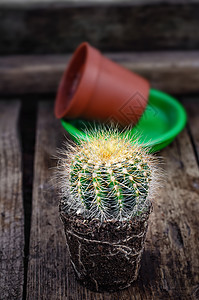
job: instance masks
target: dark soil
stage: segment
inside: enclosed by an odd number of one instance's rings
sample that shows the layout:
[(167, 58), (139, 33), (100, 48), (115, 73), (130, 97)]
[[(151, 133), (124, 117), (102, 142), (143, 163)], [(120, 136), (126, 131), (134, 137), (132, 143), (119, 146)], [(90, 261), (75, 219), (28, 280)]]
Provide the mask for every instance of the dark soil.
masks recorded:
[(150, 213), (150, 209), (140, 217), (133, 220), (125, 221), (116, 221), (114, 220), (101, 222), (98, 219), (86, 220), (79, 216), (70, 215), (60, 210), (61, 219), (64, 225), (65, 232), (72, 265), (76, 274), (78, 279), (88, 288), (95, 291), (114, 291), (128, 287), (137, 277), (140, 265), (140, 261), (144, 246), (145, 238), (148, 226), (148, 218)]

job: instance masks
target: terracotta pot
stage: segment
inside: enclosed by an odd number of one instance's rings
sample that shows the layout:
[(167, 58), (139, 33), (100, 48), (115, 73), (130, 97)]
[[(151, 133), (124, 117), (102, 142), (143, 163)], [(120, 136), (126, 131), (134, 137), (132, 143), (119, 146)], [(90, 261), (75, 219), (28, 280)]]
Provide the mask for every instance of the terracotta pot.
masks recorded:
[(123, 125), (135, 124), (141, 116), (147, 104), (149, 92), (149, 82), (143, 78), (136, 74), (131, 72), (103, 56), (99, 51), (85, 42), (79, 46), (73, 55), (68, 67), (64, 73), (57, 94), (55, 105), (55, 114), (57, 118), (65, 118), (72, 119), (77, 118), (89, 120), (94, 120), (105, 121), (109, 120), (114, 121)]
[(129, 221), (105, 221), (102, 223), (98, 220), (94, 219), (90, 220), (86, 220), (79, 216), (70, 215), (60, 209), (61, 219), (64, 225), (67, 243), (72, 265), (78, 280), (88, 288), (94, 291), (101, 292), (106, 291), (111, 292), (126, 288), (134, 281), (137, 279), (140, 266), (140, 260), (144, 247), (144, 243), (148, 226), (148, 220), (151, 209), (150, 207), (149, 210), (139, 218)]

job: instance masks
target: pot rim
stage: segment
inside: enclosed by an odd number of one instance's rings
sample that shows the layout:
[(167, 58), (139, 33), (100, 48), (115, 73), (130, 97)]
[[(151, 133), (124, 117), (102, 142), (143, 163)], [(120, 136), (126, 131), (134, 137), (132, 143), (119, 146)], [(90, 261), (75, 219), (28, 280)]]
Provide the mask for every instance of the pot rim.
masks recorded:
[[(89, 101), (91, 96), (99, 73), (101, 57), (101, 53), (96, 49), (90, 46), (88, 42), (82, 42), (79, 46), (74, 53), (69, 64), (64, 73), (61, 80), (56, 98), (55, 105), (55, 115), (58, 119), (65, 117), (75, 118), (81, 115), (81, 113), (87, 105)], [(67, 85), (66, 83), (70, 80), (71, 74), (74, 74), (81, 70), (80, 78), (77, 86), (75, 91), (71, 98), (67, 99), (67, 94), (71, 88), (72, 82)]]

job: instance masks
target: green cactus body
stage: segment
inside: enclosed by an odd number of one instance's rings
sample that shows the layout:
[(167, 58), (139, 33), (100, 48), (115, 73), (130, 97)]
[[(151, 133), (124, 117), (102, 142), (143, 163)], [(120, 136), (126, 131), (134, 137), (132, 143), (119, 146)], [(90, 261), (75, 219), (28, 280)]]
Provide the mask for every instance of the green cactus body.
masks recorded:
[(102, 130), (95, 132), (90, 140), (82, 142), (80, 146), (76, 146), (71, 153), (68, 163), (70, 167), (66, 173), (66, 178), (68, 178), (68, 182), (70, 198), (67, 203), (73, 208), (90, 217), (96, 217), (102, 219), (125, 219), (140, 215), (143, 212), (148, 209), (150, 203), (148, 195), (153, 175), (153, 164), (151, 156), (139, 144), (139, 142), (126, 136), (121, 136), (117, 130), (111, 131)]

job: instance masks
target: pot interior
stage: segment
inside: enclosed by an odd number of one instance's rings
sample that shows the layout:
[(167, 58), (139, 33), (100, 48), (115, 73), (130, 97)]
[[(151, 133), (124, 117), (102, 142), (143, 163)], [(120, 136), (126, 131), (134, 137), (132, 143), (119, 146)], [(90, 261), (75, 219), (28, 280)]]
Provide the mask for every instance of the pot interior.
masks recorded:
[(86, 59), (87, 57), (87, 50), (86, 46), (83, 45), (83, 46), (79, 48), (77, 52), (73, 55), (72, 59), (62, 79), (61, 85), (59, 91), (58, 103), (57, 107), (58, 111), (57, 115), (61, 115), (66, 114), (66, 110), (67, 112), (70, 108), (70, 105), (71, 101), (75, 94), (78, 88), (84, 71)]

